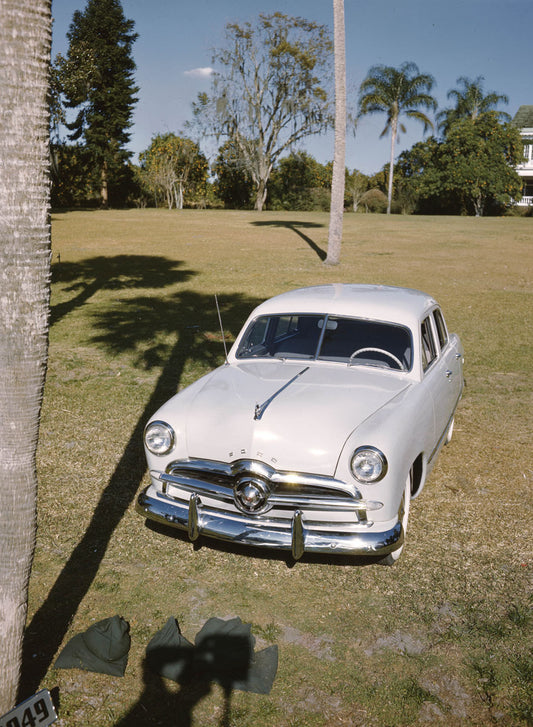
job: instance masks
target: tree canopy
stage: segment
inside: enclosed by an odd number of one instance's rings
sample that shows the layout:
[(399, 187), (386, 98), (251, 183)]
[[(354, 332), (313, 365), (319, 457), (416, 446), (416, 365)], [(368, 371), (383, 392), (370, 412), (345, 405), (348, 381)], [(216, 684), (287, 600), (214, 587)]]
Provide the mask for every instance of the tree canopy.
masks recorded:
[(435, 110), (438, 104), (431, 94), (435, 79), (429, 74), (420, 73), (418, 66), (412, 62), (405, 62), (398, 69), (390, 66), (376, 65), (371, 67), (359, 90), (359, 116), (378, 113), (385, 113), (387, 118), (386, 124), (381, 134), (383, 136), (390, 132), (391, 136), (391, 148), (387, 214), (391, 211), (393, 183), (395, 143), (400, 131), (405, 133), (405, 128), (400, 119), (402, 115), (422, 123), (425, 131), (434, 127), (429, 117), (419, 109)]
[(253, 182), (242, 161), (239, 150), (234, 141), (228, 140), (220, 147), (217, 158), (212, 168), (216, 178), (214, 185), (216, 195), (223, 203), (225, 207), (230, 208), (246, 209), (250, 207), (253, 194)]
[(292, 153), (284, 158), (280, 159), (273, 171), (269, 188), (268, 203), (269, 209), (303, 210), (314, 210), (319, 209), (329, 212), (330, 202), (331, 172), (331, 163), (329, 166), (320, 164), (316, 159), (304, 151)]
[(439, 142), (433, 138), (424, 143), (419, 144), (403, 155), (402, 165), (405, 176), (409, 177), (419, 197), (423, 199), (438, 199), (440, 207), (446, 207), (450, 212), (483, 215), (490, 207), (507, 205), (521, 197), (521, 180), (514, 168), (523, 158), (523, 146), (519, 131), (509, 123), (501, 124), (493, 110), (472, 119), (462, 119), (452, 124), (445, 139)]
[(154, 196), (156, 203), (160, 194), (165, 198), (168, 208), (183, 209), (185, 197), (192, 197), (205, 190), (208, 173), (208, 164), (206, 159), (195, 142), (189, 139), (178, 136), (172, 133), (154, 135), (149, 148), (138, 155), (141, 169), (141, 178), (148, 191)]
[(270, 15), (260, 14), (255, 25), (231, 23), (226, 26), (226, 47), (214, 51), (213, 62), (218, 69), (213, 75), (211, 94), (200, 94), (193, 108), (195, 125), (205, 132), (230, 140), (238, 152), (243, 166), (254, 182), (256, 195), (255, 208), (261, 211), (266, 199), (268, 182), (273, 166), (283, 153), (293, 148), (296, 143), (308, 136), (324, 130), (330, 121), (328, 90), (332, 45), (327, 27), (296, 17), (291, 17), (278, 12)]
[(495, 110), (499, 103), (508, 103), (508, 97), (503, 94), (499, 94), (493, 91), (485, 92), (483, 88), (484, 77), (480, 76), (473, 80), (461, 75), (457, 80), (458, 88), (451, 89), (447, 95), (448, 99), (454, 99), (455, 105), (438, 113), (437, 117), (439, 124), (439, 129), (446, 135), (454, 123), (462, 119), (475, 120), (479, 116), (489, 111), (494, 111), (499, 121), (510, 121), (510, 117), (507, 113)]
[(69, 43), (67, 58), (57, 56), (55, 65), (67, 108), (77, 109), (78, 113), (74, 121), (68, 125), (72, 132), (71, 140), (83, 139), (86, 147), (90, 154), (97, 176), (95, 182), (99, 187), (102, 206), (107, 206), (109, 199), (109, 185), (123, 173), (131, 153), (125, 148), (130, 138), (129, 129), (132, 124), (132, 115), (138, 90), (134, 82), (135, 64), (132, 57), (132, 47), (138, 35), (134, 32), (134, 21), (126, 19), (119, 0), (88, 0), (84, 11), (75, 11), (67, 36)]

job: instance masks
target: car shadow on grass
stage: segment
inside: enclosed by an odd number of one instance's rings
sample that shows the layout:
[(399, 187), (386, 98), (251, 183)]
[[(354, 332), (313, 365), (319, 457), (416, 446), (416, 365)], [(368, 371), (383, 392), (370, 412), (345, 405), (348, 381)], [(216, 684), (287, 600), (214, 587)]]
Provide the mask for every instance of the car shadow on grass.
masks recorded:
[(304, 553), (300, 559), (296, 561), (288, 551), (284, 551), (265, 548), (252, 547), (235, 542), (223, 541), (205, 537), (201, 535), (196, 541), (191, 542), (186, 532), (171, 526), (147, 520), (145, 526), (154, 532), (179, 541), (190, 544), (193, 549), (197, 551), (204, 547), (221, 552), (235, 554), (262, 560), (277, 561), (283, 561), (290, 568), (298, 567), (299, 564), (309, 563), (335, 566), (340, 567), (362, 567), (375, 564), (382, 560), (382, 556), (358, 556), (327, 554)]
[(252, 224), (258, 227), (275, 227), (288, 229), (296, 233), (301, 239), (305, 241), (310, 248), (316, 253), (321, 261), (325, 260), (327, 256), (326, 251), (321, 248), (316, 242), (302, 231), (302, 229), (312, 229), (325, 227), (323, 224), (304, 221), (278, 220), (253, 221)]
[[(133, 502), (146, 472), (146, 465), (142, 441), (143, 430), (149, 417), (178, 390), (185, 367), (192, 361), (213, 368), (223, 361), (222, 342), (215, 336), (202, 333), (217, 331), (219, 324), (213, 296), (189, 291), (169, 295), (129, 297), (119, 300), (114, 299), (106, 310), (100, 304), (92, 315), (95, 333), (91, 342), (112, 354), (130, 354), (136, 365), (143, 365), (146, 369), (161, 368), (160, 375), (139, 419), (132, 431), (112, 476), (103, 489), (86, 531), (73, 550), (48, 595), (26, 627), (18, 702), (36, 692), (63, 641), (72, 620), (98, 572), (110, 541), (125, 513)], [(235, 334), (249, 313), (260, 301), (236, 294), (218, 297), (225, 328)], [(122, 287), (128, 287), (128, 260), (121, 257)], [(138, 271), (137, 259), (133, 263), (133, 280)], [(144, 278), (138, 276), (138, 284), (142, 285)], [(176, 282), (171, 270), (170, 280)]]

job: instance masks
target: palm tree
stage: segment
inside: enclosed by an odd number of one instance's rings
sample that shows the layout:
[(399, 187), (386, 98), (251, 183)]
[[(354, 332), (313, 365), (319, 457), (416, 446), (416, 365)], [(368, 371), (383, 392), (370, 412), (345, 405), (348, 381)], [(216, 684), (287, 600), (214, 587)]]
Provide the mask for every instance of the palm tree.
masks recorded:
[(339, 264), (342, 237), (344, 205), (345, 175), (346, 110), (345, 34), (344, 13), (344, 0), (333, 0), (334, 20), (334, 58), (335, 80), (335, 123), (334, 154), (330, 209), (330, 217), (328, 237), (328, 252), (325, 263), (331, 265)]
[(390, 66), (378, 65), (371, 67), (359, 90), (359, 116), (377, 113), (387, 113), (387, 123), (380, 136), (382, 137), (391, 131), (391, 148), (387, 214), (390, 214), (391, 209), (395, 144), (400, 132), (405, 133), (405, 128), (399, 119), (402, 115), (420, 121), (424, 126), (424, 133), (429, 129), (433, 129), (433, 123), (420, 108), (435, 110), (438, 104), (431, 93), (435, 81), (431, 75), (420, 73), (418, 66), (412, 62), (405, 62), (398, 69)]
[(49, 163), (48, 83), (51, 37), (51, 0), (0, 0), (0, 85), (2, 92), (0, 115), (0, 298), (0, 715), (11, 709), (16, 698), (22, 655), (22, 642), (27, 610), (28, 584), (35, 540), (37, 479), (36, 472), (36, 450), (47, 357), (50, 258), (49, 191), (48, 171)]
[(495, 111), (498, 121), (509, 121), (511, 117), (507, 113), (495, 110), (496, 106), (501, 102), (507, 104), (509, 100), (505, 94), (499, 94), (493, 91), (485, 93), (483, 87), (484, 77), (480, 76), (473, 80), (463, 76), (458, 78), (456, 82), (460, 88), (451, 89), (447, 94), (447, 99), (454, 99), (455, 103), (454, 107), (442, 110), (437, 116), (440, 130), (446, 135), (454, 122), (467, 118), (474, 120), (482, 114), (491, 111)]

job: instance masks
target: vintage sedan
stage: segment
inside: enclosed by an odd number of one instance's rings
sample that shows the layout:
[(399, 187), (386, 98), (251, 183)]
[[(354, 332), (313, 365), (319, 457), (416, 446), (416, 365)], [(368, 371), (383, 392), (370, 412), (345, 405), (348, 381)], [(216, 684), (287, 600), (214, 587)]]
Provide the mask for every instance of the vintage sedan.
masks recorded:
[(292, 290), (261, 303), (251, 314), (222, 365), (170, 399), (154, 415), (145, 428), (144, 441), (151, 482), (138, 498), (137, 509), (144, 517), (186, 531), (193, 542), (201, 535), (238, 544), (288, 551), (295, 560), (307, 553), (373, 556), (390, 565), (397, 560), (403, 548), (411, 499), (420, 493), (442, 445), (451, 439), (455, 411), (463, 389), (463, 351), (458, 336), (448, 332), (440, 307), (431, 296), (415, 290), (375, 285), (333, 284)]

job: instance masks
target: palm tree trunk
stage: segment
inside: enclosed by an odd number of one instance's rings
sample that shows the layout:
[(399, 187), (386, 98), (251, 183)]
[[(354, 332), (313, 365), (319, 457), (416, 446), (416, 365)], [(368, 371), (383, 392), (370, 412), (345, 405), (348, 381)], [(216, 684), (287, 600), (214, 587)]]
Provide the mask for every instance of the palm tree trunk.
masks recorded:
[(6, 712), (14, 705), (21, 666), (22, 640), (27, 611), (27, 593), (35, 540), (36, 516), (36, 453), (40, 413), (47, 359), (50, 264), (48, 102), (47, 98), (51, 37), (51, 0), (0, 0), (0, 85), (3, 95), (0, 110), (0, 291), (0, 715)]
[(388, 192), (387, 214), (391, 214), (391, 210), (393, 187), (394, 162), (398, 123), (398, 116), (394, 116), (391, 122), (391, 152), (389, 173)]
[(339, 264), (340, 259), (343, 225), (345, 178), (346, 110), (345, 37), (344, 10), (344, 0), (333, 0), (334, 18), (335, 111), (334, 159), (333, 163), (329, 229), (328, 238), (328, 252), (325, 263), (331, 265)]

